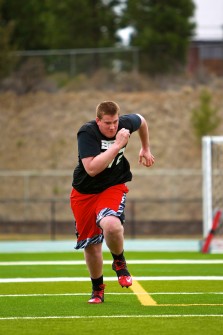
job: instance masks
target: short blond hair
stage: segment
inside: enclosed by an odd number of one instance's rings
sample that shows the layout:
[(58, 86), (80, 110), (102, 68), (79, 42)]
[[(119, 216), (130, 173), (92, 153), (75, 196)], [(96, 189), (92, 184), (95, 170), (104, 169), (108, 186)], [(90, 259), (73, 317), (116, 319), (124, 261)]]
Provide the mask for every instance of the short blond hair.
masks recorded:
[(100, 119), (102, 119), (103, 115), (114, 115), (119, 114), (120, 110), (120, 108), (118, 104), (112, 101), (103, 101), (105, 102), (101, 102), (96, 108), (96, 116)]

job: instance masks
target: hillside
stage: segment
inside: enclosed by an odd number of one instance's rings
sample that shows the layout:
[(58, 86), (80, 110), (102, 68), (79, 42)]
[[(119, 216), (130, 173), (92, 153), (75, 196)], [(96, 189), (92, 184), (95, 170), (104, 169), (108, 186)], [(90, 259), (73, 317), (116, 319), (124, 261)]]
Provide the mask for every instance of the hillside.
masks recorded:
[[(151, 145), (156, 158), (156, 167), (175, 168), (195, 168), (200, 166), (200, 160), (197, 156), (197, 149), (193, 131), (190, 124), (191, 110), (199, 104), (199, 96), (202, 88), (193, 89), (188, 86), (179, 91), (134, 92), (128, 93), (92, 92), (56, 93), (52, 94), (41, 92), (19, 96), (10, 93), (0, 94), (0, 121), (1, 141), (0, 145), (1, 165), (1, 170), (40, 169), (73, 169), (76, 158), (76, 132), (83, 122), (95, 118), (95, 108), (98, 103), (104, 100), (114, 100), (120, 105), (122, 113), (141, 113), (148, 120), (150, 129)], [(223, 101), (222, 88), (213, 90), (209, 89), (212, 95), (212, 104), (219, 109), (219, 115), (223, 117)], [(131, 156), (139, 146), (135, 136), (128, 146), (128, 153)], [(137, 168), (137, 157), (132, 159), (132, 166)], [(217, 132), (222, 134), (223, 128), (222, 123)]]
[[(151, 147), (157, 161), (150, 171), (162, 169), (199, 169), (201, 165), (200, 149), (196, 141), (190, 120), (192, 109), (199, 105), (200, 92), (204, 87), (193, 88), (188, 86), (178, 90), (120, 93), (93, 91), (71, 92), (60, 92), (52, 94), (44, 92), (32, 93), (18, 96), (11, 92), (0, 94), (0, 131), (1, 135), (0, 148), (0, 170), (68, 170), (72, 171), (77, 161), (76, 133), (82, 123), (95, 117), (95, 108), (98, 103), (104, 100), (114, 100), (120, 105), (122, 113), (140, 113), (149, 121)], [(138, 153), (140, 146), (136, 132), (132, 137), (128, 146), (126, 154), (130, 161), (133, 169), (146, 170), (138, 165)], [(212, 104), (219, 109), (219, 115), (223, 118), (223, 102), (222, 87), (208, 87), (212, 97)], [(16, 179), (3, 179), (0, 197), (8, 197), (10, 186), (16, 185), (20, 182)], [(66, 195), (70, 185), (70, 180), (65, 187), (58, 186), (60, 196)], [(53, 187), (45, 195), (51, 197), (53, 192), (57, 193)], [(223, 122), (218, 128), (218, 134), (223, 134)], [(35, 195), (39, 195), (42, 191), (36, 191)], [(50, 177), (47, 182), (50, 183)]]
[[(200, 93), (204, 87), (195, 87), (186, 86), (181, 89), (175, 90), (151, 90), (140, 92), (126, 92), (119, 93), (100, 91), (63, 92), (51, 93), (41, 92), (19, 95), (10, 92), (0, 94), (0, 178), (1, 182), (0, 193), (0, 200), (9, 199), (18, 199), (8, 203), (0, 202), (0, 217), (3, 231), (17, 229), (17, 225), (8, 225), (4, 222), (31, 221), (43, 222), (42, 232), (50, 228), (44, 223), (52, 221), (52, 205), (50, 201), (37, 202), (46, 199), (55, 198), (59, 200), (55, 210), (56, 220), (63, 222), (73, 220), (69, 204), (69, 197), (72, 179), (72, 171), (77, 162), (77, 151), (76, 134), (82, 123), (95, 117), (95, 108), (98, 103), (105, 100), (114, 100), (120, 105), (122, 113), (140, 113), (149, 121), (151, 148), (156, 160), (153, 168), (147, 169), (138, 165), (138, 154), (140, 147), (137, 133), (133, 134), (127, 147), (126, 154), (134, 171), (133, 181), (128, 184), (130, 191), (127, 202), (126, 215), (128, 221), (151, 222), (145, 226), (145, 234), (154, 229), (164, 232), (168, 229), (153, 223), (154, 221), (178, 223), (170, 229), (171, 234), (180, 234), (184, 231), (201, 232), (202, 204), (201, 148), (196, 141), (191, 124), (191, 112), (193, 108), (198, 106), (200, 102)], [(218, 108), (219, 114), (223, 120), (223, 104), (222, 85), (212, 86), (208, 88), (212, 96), (212, 106)], [(220, 123), (217, 135), (223, 133), (223, 123)], [(31, 176), (20, 174), (23, 170), (32, 172)], [(28, 226), (20, 226), (21, 230), (27, 231)], [(59, 175), (60, 170), (64, 171), (63, 176)], [(138, 199), (135, 207), (134, 199)]]

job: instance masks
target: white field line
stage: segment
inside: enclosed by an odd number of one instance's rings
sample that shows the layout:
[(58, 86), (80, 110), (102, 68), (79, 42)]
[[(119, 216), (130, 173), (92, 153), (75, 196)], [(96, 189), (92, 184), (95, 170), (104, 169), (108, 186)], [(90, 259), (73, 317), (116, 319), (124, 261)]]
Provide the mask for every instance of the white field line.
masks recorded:
[[(199, 280), (204, 281), (208, 280), (211, 281), (216, 280), (221, 281), (223, 280), (223, 276), (143, 276), (145, 277), (139, 276), (140, 277), (135, 276), (137, 277), (133, 277), (132, 276), (133, 280), (142, 281), (182, 281), (180, 280), (189, 281), (197, 281)], [(46, 278), (42, 277), (44, 278), (0, 278), (0, 283), (17, 283), (38, 282), (84, 282), (89, 281), (91, 280), (87, 277), (52, 277)], [(115, 281), (118, 279), (115, 277), (104, 277), (104, 281)]]
[[(127, 260), (128, 265), (129, 264), (136, 264), (134, 265), (141, 264), (223, 264), (223, 259), (221, 260), (193, 260), (183, 259), (179, 259), (177, 260)], [(0, 266), (25, 266), (30, 265), (28, 266), (47, 265), (84, 265), (86, 264), (84, 260), (69, 260), (67, 261), (6, 261), (0, 262)], [(107, 265), (111, 265), (112, 261), (108, 260), (104, 260), (103, 264)]]
[(110, 315), (103, 315), (83, 316), (79, 315), (69, 316), (40, 316), (36, 317), (31, 316), (17, 317), (0, 317), (0, 320), (39, 320), (60, 319), (102, 319), (110, 318), (108, 319), (115, 318), (162, 318), (160, 319), (167, 318), (218, 318), (222, 318), (223, 314), (179, 314), (175, 315), (171, 314), (153, 315), (112, 315), (108, 314)]
[[(223, 293), (223, 292), (148, 292), (144, 293), (138, 292), (135, 293), (131, 292), (127, 293), (113, 292), (106, 292), (106, 295), (135, 295), (135, 294), (139, 295), (143, 295), (147, 294), (152, 295), (222, 295)], [(46, 297), (65, 296), (89, 296), (89, 293), (43, 293), (39, 294), (35, 293), (37, 294), (0, 294), (0, 298), (9, 297)]]

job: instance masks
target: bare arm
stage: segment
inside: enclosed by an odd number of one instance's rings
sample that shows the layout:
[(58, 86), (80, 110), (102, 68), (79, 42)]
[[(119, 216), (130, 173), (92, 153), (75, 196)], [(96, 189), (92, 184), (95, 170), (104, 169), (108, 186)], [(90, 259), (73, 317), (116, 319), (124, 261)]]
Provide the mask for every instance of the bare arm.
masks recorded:
[(149, 131), (147, 123), (144, 117), (139, 114), (138, 115), (141, 119), (141, 125), (138, 131), (142, 146), (139, 153), (139, 164), (141, 164), (147, 167), (149, 167), (153, 165), (154, 163), (154, 157), (151, 153), (150, 149), (149, 136)]
[(123, 128), (117, 133), (116, 137), (115, 142), (105, 151), (94, 157), (90, 157), (84, 158), (83, 157), (82, 162), (87, 173), (92, 177), (93, 177), (101, 172), (107, 168), (108, 166), (113, 160), (117, 155), (120, 150), (121, 149), (126, 145), (129, 139), (129, 130), (124, 128)]

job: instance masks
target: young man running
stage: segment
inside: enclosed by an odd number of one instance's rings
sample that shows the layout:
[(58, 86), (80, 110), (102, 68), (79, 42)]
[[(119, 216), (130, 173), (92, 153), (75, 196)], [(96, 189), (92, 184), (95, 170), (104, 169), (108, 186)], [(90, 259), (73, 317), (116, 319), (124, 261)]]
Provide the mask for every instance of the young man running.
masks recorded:
[(154, 162), (154, 158), (150, 151), (148, 126), (143, 116), (137, 114), (119, 115), (120, 109), (116, 102), (110, 101), (104, 101), (97, 106), (96, 111), (96, 119), (85, 124), (80, 128), (77, 135), (78, 145), (78, 164), (74, 170), (71, 197), (71, 207), (76, 221), (77, 241), (76, 249), (84, 248), (85, 261), (91, 278), (92, 286), (92, 294), (91, 298), (88, 302), (94, 304), (102, 303), (104, 299), (103, 266), (102, 243), (104, 238), (113, 258), (112, 269), (116, 272), (119, 284), (123, 287), (128, 287), (132, 285), (132, 279), (127, 267), (124, 255), (124, 212), (126, 197), (128, 189), (125, 183), (132, 180), (132, 176), (129, 163), (123, 154), (130, 138), (131, 133), (138, 131), (139, 136), (141, 143), (141, 148), (139, 154), (139, 163), (149, 168)]

